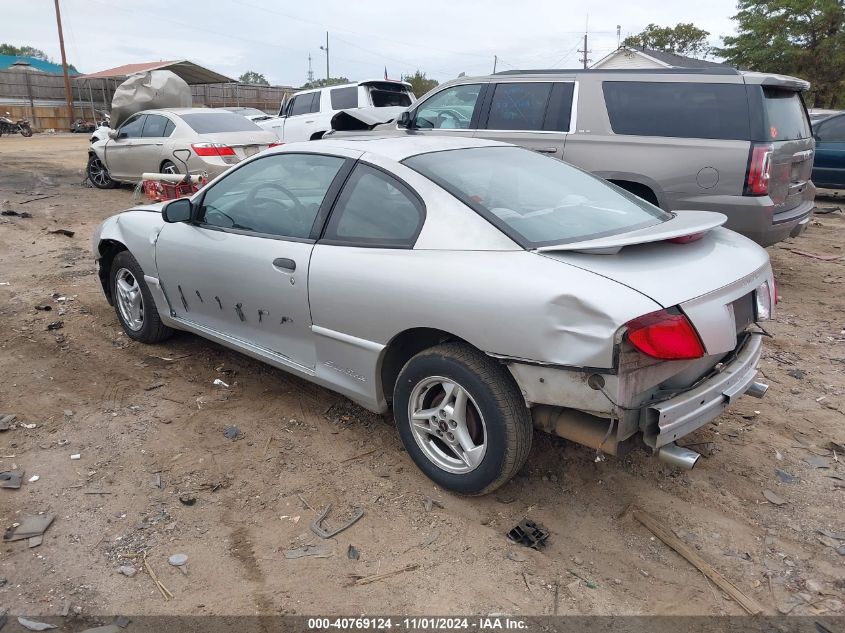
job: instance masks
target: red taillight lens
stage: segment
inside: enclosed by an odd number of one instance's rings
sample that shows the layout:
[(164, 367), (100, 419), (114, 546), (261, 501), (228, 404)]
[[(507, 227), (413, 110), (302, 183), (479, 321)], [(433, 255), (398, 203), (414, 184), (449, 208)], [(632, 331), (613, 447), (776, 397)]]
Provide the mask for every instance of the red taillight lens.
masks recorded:
[(234, 150), (230, 147), (224, 144), (216, 143), (198, 143), (190, 145), (198, 156), (234, 156), (235, 154)]
[(748, 173), (744, 190), (744, 195), (765, 195), (768, 193), (771, 174), (773, 147), (771, 144), (754, 144), (752, 147), (748, 167)]
[(649, 356), (660, 359), (673, 360), (701, 358), (704, 354), (704, 348), (696, 331), (686, 316), (682, 314), (674, 314), (666, 310), (660, 310), (634, 319), (627, 323), (629, 341), (640, 351)]
[(268, 149), (280, 146), (285, 144), (282, 142), (277, 142), (269, 144)]
[(705, 232), (698, 232), (692, 234), (669, 239), (668, 241), (672, 243), (683, 244), (691, 243), (700, 240), (704, 236)]

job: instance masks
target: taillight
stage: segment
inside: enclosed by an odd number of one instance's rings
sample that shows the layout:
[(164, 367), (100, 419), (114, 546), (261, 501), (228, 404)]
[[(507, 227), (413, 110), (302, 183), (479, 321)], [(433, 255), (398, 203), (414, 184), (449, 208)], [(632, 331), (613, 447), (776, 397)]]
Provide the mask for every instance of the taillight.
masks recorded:
[(698, 335), (691, 323), (685, 315), (664, 310), (660, 310), (631, 320), (626, 324), (628, 331), (628, 339), (639, 351), (651, 357), (666, 360), (675, 360), (701, 358), (704, 354), (704, 348)]
[(269, 144), (268, 149), (280, 146), (285, 144), (282, 142), (277, 142)]
[(224, 144), (218, 143), (197, 143), (190, 145), (198, 156), (235, 156), (234, 150), (230, 147)]
[(773, 291), (774, 301), (774, 305), (777, 305), (779, 302), (778, 288), (777, 283), (775, 278), (772, 279)]
[(700, 240), (704, 236), (705, 232), (698, 232), (694, 233), (669, 239), (668, 241), (672, 243), (683, 244), (691, 243)]
[(754, 291), (755, 301), (755, 320), (768, 320), (773, 318), (773, 310), (776, 300), (776, 288), (770, 288), (768, 281), (763, 283)]
[(744, 195), (768, 195), (772, 164), (773, 148), (772, 144), (753, 144), (752, 146), (748, 164), (747, 175), (744, 191)]

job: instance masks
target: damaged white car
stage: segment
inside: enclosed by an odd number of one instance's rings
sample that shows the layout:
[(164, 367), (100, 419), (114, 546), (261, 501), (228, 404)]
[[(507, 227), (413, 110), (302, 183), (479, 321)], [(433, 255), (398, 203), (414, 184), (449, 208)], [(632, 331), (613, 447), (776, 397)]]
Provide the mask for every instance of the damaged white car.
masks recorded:
[(462, 138), (406, 138), (344, 139), (285, 145), (242, 162), (191, 198), (133, 209), (107, 219), (98, 229), (92, 241), (104, 290), (129, 338), (148, 343), (162, 342), (177, 329), (192, 332), (341, 393), (376, 413), (392, 407), (401, 441), (420, 469), (440, 486), (464, 494), (484, 494), (507, 482), (526, 463), (535, 427), (617, 456), (643, 443), (661, 459), (691, 468), (698, 455), (674, 442), (709, 422), (745, 392), (761, 398), (767, 386), (755, 381), (762, 343), (755, 323), (771, 318), (776, 297), (767, 252), (749, 240), (721, 227), (726, 217), (708, 212), (667, 213), (595, 177), (551, 158), (502, 143)]

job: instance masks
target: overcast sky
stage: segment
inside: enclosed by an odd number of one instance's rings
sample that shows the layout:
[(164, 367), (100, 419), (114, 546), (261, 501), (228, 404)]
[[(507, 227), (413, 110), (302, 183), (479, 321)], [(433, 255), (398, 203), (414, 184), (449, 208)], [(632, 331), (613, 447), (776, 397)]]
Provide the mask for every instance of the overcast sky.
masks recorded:
[[(498, 69), (578, 67), (584, 29), (589, 15), (589, 57), (596, 61), (617, 47), (616, 27), (620, 24), (622, 36), (638, 32), (650, 22), (665, 26), (688, 21), (710, 32), (711, 43), (718, 44), (720, 36), (734, 32), (731, 17), (736, 11), (736, 0), (680, 1), (652, 0), (627, 1), (619, 0), (431, 0), (407, 2), (400, 0), (312, 0), (305, 2), (255, 0), (60, 0), (68, 59), (84, 74), (124, 64), (161, 60), (188, 59), (235, 78), (248, 69), (263, 73), (271, 83), (298, 86), (306, 81), (310, 53), (316, 78), (325, 77), (327, 56), (320, 49), (329, 30), (331, 75), (357, 79), (383, 77), (385, 66), (391, 79), (419, 69), (441, 82), (464, 72), (469, 75), (491, 72), (494, 55), (500, 56)], [(58, 61), (60, 57), (52, 0), (30, 0), (4, 3), (0, 41), (40, 48)]]

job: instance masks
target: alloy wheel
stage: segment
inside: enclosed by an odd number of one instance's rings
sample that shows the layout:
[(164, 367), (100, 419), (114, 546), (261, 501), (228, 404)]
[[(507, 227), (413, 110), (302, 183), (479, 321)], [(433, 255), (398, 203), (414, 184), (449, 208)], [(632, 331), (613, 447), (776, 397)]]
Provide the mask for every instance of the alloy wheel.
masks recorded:
[(142, 292), (137, 280), (132, 272), (126, 268), (121, 268), (117, 273), (115, 278), (116, 300), (122, 318), (127, 327), (133, 331), (140, 331), (144, 324), (144, 308)]

